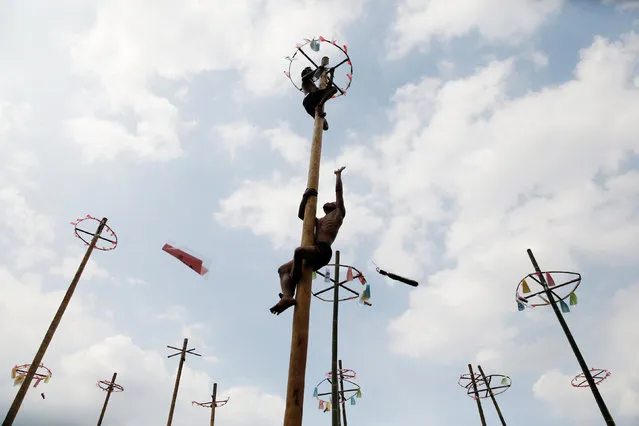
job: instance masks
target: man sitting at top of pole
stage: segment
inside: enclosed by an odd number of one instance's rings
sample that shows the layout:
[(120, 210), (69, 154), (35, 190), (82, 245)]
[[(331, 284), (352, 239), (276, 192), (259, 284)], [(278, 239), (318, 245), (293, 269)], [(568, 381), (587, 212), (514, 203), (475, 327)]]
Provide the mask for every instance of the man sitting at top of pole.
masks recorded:
[[(296, 287), (301, 277), (302, 271), (302, 260), (315, 271), (329, 264), (332, 257), (332, 251), (331, 246), (336, 238), (345, 216), (345, 210), (343, 196), (343, 187), (341, 173), (346, 167), (342, 167), (334, 172), (336, 176), (336, 201), (324, 204), (323, 209), (326, 215), (319, 219), (315, 217), (315, 226), (314, 245), (297, 247), (294, 252), (294, 259), (284, 264), (278, 268), (281, 286), (280, 301), (270, 309), (271, 313), (278, 315), (296, 303), (294, 296)], [(317, 195), (317, 190), (310, 188), (305, 191), (299, 208), (298, 217), (303, 220), (306, 203), (309, 197)]]
[[(337, 89), (328, 79), (326, 67), (330, 59), (326, 56), (322, 58), (321, 65), (313, 72), (312, 67), (306, 67), (301, 74), (302, 82), (301, 86), (303, 91), (306, 95), (303, 101), (304, 108), (311, 117), (315, 118), (316, 109), (318, 108), (320, 116), (324, 118), (323, 130), (327, 131), (329, 127), (323, 109), (323, 104), (334, 95), (337, 93)], [(318, 88), (315, 83), (316, 79), (320, 79), (320, 87)]]

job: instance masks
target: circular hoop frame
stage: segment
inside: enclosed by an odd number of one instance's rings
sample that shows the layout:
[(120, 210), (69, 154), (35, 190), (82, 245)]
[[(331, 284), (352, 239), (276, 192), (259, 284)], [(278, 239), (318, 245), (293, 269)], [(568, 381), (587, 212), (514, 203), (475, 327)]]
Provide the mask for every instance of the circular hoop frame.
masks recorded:
[[(213, 401), (201, 403), (202, 402), (192, 401), (192, 406), (199, 406), (205, 408), (212, 408), (213, 402)], [(229, 396), (226, 400), (216, 401), (215, 402), (215, 407), (221, 407), (227, 404), (230, 399), (230, 397)]]
[[(49, 380), (52, 376), (52, 371), (42, 363), (38, 367), (35, 372), (32, 380), (35, 379), (35, 383), (33, 386), (34, 388), (38, 386), (41, 381), (44, 381), (44, 383), (48, 383)], [(12, 372), (12, 378), (16, 380), (16, 376), (27, 376), (29, 368), (31, 367), (31, 364), (24, 364), (19, 366), (17, 365), (13, 367)]]
[[(342, 391), (338, 391), (338, 404), (344, 403), (349, 400), (354, 396), (361, 390), (360, 386), (356, 383), (348, 379), (344, 379), (343, 382), (354, 386), (356, 389), (345, 390), (342, 395)], [(325, 378), (316, 385), (316, 388), (319, 388), (325, 382), (329, 382), (331, 378)], [(328, 400), (324, 399), (319, 396), (315, 397), (322, 402), (327, 403), (331, 403), (330, 399)], [(347, 393), (352, 393), (351, 395), (347, 397)]]
[[(460, 376), (458, 383), (459, 385), (467, 390), (467, 395), (473, 399), (480, 398), (481, 400), (490, 396), (489, 388), (491, 390), (494, 396), (501, 394), (510, 388), (512, 384), (512, 379), (508, 376), (497, 374), (493, 374), (486, 377), (487, 381), (484, 380), (479, 373), (474, 373), (477, 392), (473, 389), (471, 377), (469, 373)], [(494, 378), (498, 379), (499, 385), (494, 387), (491, 384)], [(503, 384), (504, 379), (507, 383)]]
[(107, 380), (99, 380), (96, 384), (97, 387), (104, 391), (109, 391), (110, 388), (112, 392), (122, 392), (125, 390), (124, 389), (121, 385), (111, 382)]
[[(591, 375), (596, 386), (597, 386), (611, 375), (611, 372), (605, 369), (590, 368)], [(578, 388), (585, 388), (590, 387), (583, 372), (575, 376), (571, 381), (571, 386)]]
[[(338, 379), (352, 379), (356, 378), (356, 372), (350, 369), (338, 369), (337, 372)], [(329, 373), (326, 373), (327, 378), (332, 378), (332, 372), (327, 372)]]
[(346, 44), (340, 46), (336, 40), (329, 40), (321, 36), (317, 39), (304, 39), (304, 42), (297, 44), (295, 53), (290, 57), (286, 57), (285, 59), (289, 60), (288, 69), (283, 73), (299, 91), (303, 91), (302, 87), (298, 86), (291, 77), (291, 70), (293, 62), (299, 55), (308, 58), (308, 57), (303, 50), (304, 47), (309, 46), (314, 42), (325, 43), (336, 48), (344, 54), (346, 59), (334, 67), (328, 69), (334, 70), (343, 64), (347, 64), (350, 68), (349, 72), (345, 74), (348, 78), (348, 82), (344, 88), (339, 87), (334, 84), (337, 89), (338, 87), (338, 93), (332, 96), (332, 99), (346, 94), (351, 85), (353, 76), (353, 69), (352, 62), (348, 53), (348, 49)]
[[(550, 305), (550, 301), (545, 296), (545, 290), (538, 276), (539, 274), (535, 272), (528, 275), (520, 281), (516, 289), (515, 295), (516, 301), (521, 303), (526, 307), (533, 308)], [(580, 273), (565, 271), (542, 271), (542, 274), (545, 274), (548, 287), (557, 301), (562, 301), (570, 297), (570, 294), (574, 293), (580, 285), (582, 277)], [(557, 289), (562, 288), (574, 284), (574, 287), (563, 297), (556, 293)], [(538, 291), (531, 291), (530, 286), (533, 282), (542, 289)], [(536, 296), (544, 302), (542, 303), (530, 303), (528, 302)], [(567, 280), (555, 281), (553, 275), (565, 276)], [(530, 292), (524, 292), (524, 282), (528, 287)], [(556, 285), (551, 285), (547, 281), (552, 281)]]
[[(95, 249), (105, 251), (113, 250), (117, 247), (118, 239), (116, 234), (106, 223), (99, 237), (98, 236), (98, 241), (95, 246)], [(88, 246), (92, 238), (96, 234), (79, 228), (78, 225), (85, 221), (94, 221), (98, 222), (98, 227), (101, 220), (91, 216), (92, 215), (88, 215), (84, 218), (78, 218), (75, 222), (71, 222), (74, 227), (75, 236), (83, 241)], [(105, 243), (100, 246), (100, 239), (107, 242), (111, 245), (109, 246)], [(107, 232), (113, 239), (102, 237)], [(85, 239), (84, 235), (90, 235), (91, 239)]]
[[(359, 298), (361, 294), (356, 292), (349, 288), (343, 285), (351, 281), (347, 279), (345, 280), (341, 280), (338, 286), (345, 289), (353, 294), (353, 296), (338, 299), (338, 302), (353, 300)], [(335, 301), (331, 298), (325, 298), (319, 295), (322, 294), (334, 288), (335, 280), (329, 276), (330, 281), (334, 284), (322, 290), (316, 292), (312, 292), (313, 296), (323, 301), (327, 302), (331, 302)], [(353, 276), (353, 281), (358, 278), (362, 284), (366, 283), (365, 277), (362, 272), (358, 269), (350, 265), (345, 265), (340, 264), (339, 267), (342, 268), (351, 268), (354, 273)], [(317, 275), (325, 278), (327, 275), (318, 270), (316, 271)], [(326, 268), (330, 267), (334, 268), (335, 264), (329, 264), (325, 266)]]

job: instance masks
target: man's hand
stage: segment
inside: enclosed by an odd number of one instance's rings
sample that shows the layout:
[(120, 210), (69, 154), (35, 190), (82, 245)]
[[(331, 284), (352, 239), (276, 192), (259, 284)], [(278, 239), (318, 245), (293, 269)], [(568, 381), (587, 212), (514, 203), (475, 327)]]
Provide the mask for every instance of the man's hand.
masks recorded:
[(307, 198), (311, 196), (317, 196), (318, 194), (316, 190), (312, 188), (307, 188), (303, 195), (304, 198)]
[(333, 172), (337, 175), (340, 175), (341, 173), (345, 168), (345, 166), (343, 166), (337, 170), (336, 170)]

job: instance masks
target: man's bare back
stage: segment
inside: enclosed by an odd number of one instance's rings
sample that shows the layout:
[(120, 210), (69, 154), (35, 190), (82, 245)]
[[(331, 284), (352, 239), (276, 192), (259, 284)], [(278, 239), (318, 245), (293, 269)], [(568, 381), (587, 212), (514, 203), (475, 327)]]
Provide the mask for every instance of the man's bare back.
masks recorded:
[[(280, 293), (280, 301), (269, 310), (277, 315), (296, 303), (294, 297), (296, 285), (301, 277), (302, 267), (302, 261), (314, 270), (318, 270), (329, 263), (332, 256), (332, 246), (343, 223), (345, 212), (341, 174), (345, 167), (335, 170), (336, 178), (336, 201), (323, 205), (325, 216), (316, 220), (314, 240), (314, 246), (296, 247), (293, 259), (278, 268), (282, 293)], [(300, 205), (298, 216), (303, 219), (306, 202), (310, 196), (316, 196), (318, 192), (313, 189), (307, 189)]]

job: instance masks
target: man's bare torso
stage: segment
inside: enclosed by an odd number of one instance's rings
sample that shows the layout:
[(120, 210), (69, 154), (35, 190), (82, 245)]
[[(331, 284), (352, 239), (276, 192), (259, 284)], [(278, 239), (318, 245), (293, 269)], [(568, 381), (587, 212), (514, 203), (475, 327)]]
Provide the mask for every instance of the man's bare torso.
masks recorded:
[(325, 242), (332, 245), (336, 238), (343, 222), (344, 216), (339, 208), (332, 211), (318, 220), (317, 229), (317, 242)]

